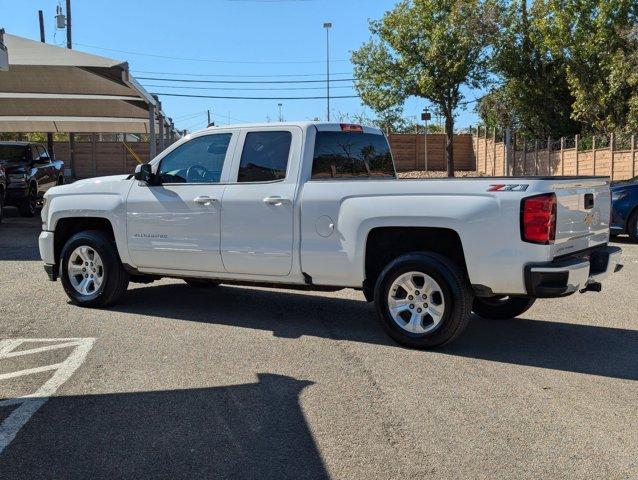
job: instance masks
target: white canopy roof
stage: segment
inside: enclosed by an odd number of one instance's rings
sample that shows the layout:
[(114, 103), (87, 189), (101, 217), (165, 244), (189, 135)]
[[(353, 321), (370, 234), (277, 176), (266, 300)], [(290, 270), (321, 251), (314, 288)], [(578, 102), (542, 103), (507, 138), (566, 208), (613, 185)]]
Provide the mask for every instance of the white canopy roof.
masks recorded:
[(8, 50), (9, 71), (0, 71), (0, 132), (62, 132), (79, 133), (90, 132), (147, 133), (149, 129), (149, 105), (157, 105), (156, 100), (131, 76), (126, 62), (59, 47), (12, 35), (4, 34), (4, 42)]

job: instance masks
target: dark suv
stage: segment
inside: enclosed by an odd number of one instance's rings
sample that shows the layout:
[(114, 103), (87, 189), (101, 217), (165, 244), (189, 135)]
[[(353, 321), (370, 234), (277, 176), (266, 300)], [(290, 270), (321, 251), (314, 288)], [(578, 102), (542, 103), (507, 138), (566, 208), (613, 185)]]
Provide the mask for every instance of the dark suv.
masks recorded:
[(6, 205), (17, 206), (22, 216), (31, 217), (35, 215), (38, 202), (50, 187), (64, 183), (64, 163), (60, 161), (54, 161), (50, 156), (45, 147), (37, 143), (25, 142), (0, 142), (0, 166), (4, 167), (7, 176)]

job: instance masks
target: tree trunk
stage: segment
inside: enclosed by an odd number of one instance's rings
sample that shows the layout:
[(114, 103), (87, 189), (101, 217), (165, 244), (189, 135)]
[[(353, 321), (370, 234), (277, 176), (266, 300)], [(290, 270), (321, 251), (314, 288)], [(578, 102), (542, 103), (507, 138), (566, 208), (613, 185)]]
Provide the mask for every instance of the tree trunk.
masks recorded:
[(447, 169), (447, 177), (454, 177), (454, 166), (453, 143), (454, 119), (452, 113), (445, 115), (445, 130), (446, 138), (445, 153)]

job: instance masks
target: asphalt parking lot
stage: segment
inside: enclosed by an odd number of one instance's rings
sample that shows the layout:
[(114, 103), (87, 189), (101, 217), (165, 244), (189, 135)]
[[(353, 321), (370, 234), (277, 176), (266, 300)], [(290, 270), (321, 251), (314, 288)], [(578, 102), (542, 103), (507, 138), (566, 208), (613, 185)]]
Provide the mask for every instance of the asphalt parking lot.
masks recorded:
[(625, 268), (603, 286), (604, 291), (539, 302), (522, 318), (505, 322), (474, 319), (462, 339), (440, 351), (422, 352), (400, 348), (386, 337), (360, 292), (349, 290), (326, 294), (224, 286), (211, 290), (193, 290), (180, 281), (166, 280), (149, 285), (132, 285), (122, 304), (107, 310), (85, 310), (69, 304), (60, 284), (48, 282), (37, 253), (38, 219), (24, 219), (8, 208), (0, 232), (0, 477), (5, 479), (66, 478), (485, 478), (573, 478), (638, 479), (638, 246), (621, 239)]

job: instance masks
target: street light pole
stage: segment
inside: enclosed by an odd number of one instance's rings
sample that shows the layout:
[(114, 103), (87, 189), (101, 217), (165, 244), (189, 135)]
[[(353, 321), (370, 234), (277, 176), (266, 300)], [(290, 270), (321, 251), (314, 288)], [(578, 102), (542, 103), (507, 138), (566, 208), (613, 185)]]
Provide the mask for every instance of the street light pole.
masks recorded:
[(326, 22), (323, 26), (326, 30), (326, 62), (327, 80), (326, 84), (327, 88), (327, 121), (330, 122), (330, 59), (329, 36), (329, 32), (332, 27), (332, 23)]
[(427, 138), (428, 126), (427, 122), (431, 119), (431, 113), (425, 108), (422, 113), (421, 119), (425, 122), (424, 141), (424, 168), (426, 172), (428, 169), (428, 161), (427, 142)]

